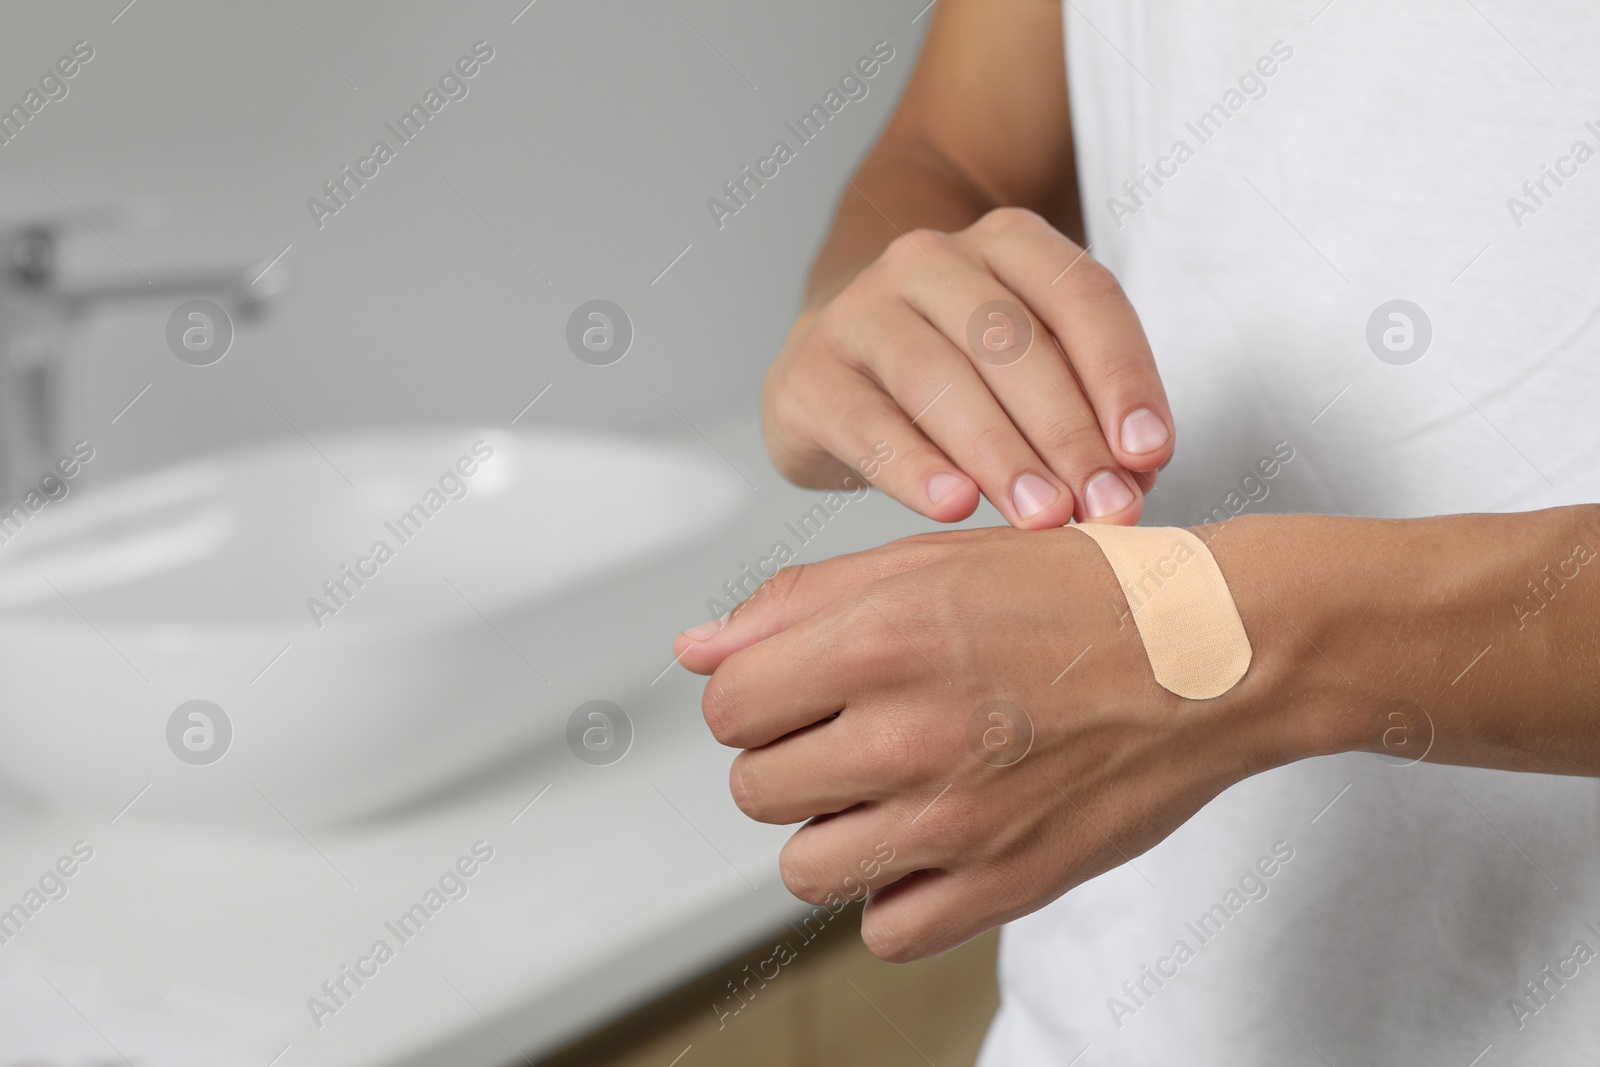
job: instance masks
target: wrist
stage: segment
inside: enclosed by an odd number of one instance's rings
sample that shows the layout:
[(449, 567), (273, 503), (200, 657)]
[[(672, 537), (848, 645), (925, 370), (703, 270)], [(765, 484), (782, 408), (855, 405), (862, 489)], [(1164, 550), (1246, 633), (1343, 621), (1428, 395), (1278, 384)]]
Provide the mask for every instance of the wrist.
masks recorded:
[(1353, 520), (1295, 514), (1291, 516), (1245, 516), (1222, 523), (1190, 528), (1211, 550), (1233, 595), (1252, 647), (1251, 666), (1242, 681), (1224, 697), (1249, 726), (1250, 754), (1257, 772), (1316, 756), (1364, 748), (1365, 723), (1378, 707), (1372, 692), (1360, 685), (1340, 657), (1346, 635), (1358, 631), (1371, 608), (1370, 591), (1350, 579), (1349, 559), (1361, 543), (1340, 526)]
[(1568, 636), (1585, 628), (1586, 592), (1578, 581), (1600, 557), (1600, 507), (1571, 507), (1524, 514), (1461, 515), (1409, 520), (1379, 520), (1307, 515), (1246, 517), (1194, 530), (1211, 548), (1237, 602), (1254, 650), (1251, 669), (1231, 696), (1260, 724), (1263, 767), (1317, 755), (1359, 750), (1401, 759), (1529, 770), (1569, 770), (1557, 755), (1529, 746), (1527, 735), (1541, 710), (1578, 707), (1588, 700), (1584, 672), (1572, 669)]

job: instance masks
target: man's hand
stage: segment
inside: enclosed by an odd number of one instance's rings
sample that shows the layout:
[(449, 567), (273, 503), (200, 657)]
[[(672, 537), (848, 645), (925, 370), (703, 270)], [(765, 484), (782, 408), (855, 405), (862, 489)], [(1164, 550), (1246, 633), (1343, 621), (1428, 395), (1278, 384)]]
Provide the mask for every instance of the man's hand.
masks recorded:
[(1234, 781), (1317, 749), (1306, 740), (1297, 751), (1286, 736), (1288, 722), (1260, 704), (1281, 657), (1259, 654), (1250, 681), (1215, 701), (1187, 702), (1156, 685), (1132, 621), (1118, 622), (1126, 603), (1105, 560), (1089, 538), (1070, 530), (1025, 532), (998, 528), (922, 535), (864, 553), (780, 572), (706, 641), (678, 637), (680, 660), (695, 672), (715, 672), (704, 693), (703, 712), (719, 742), (744, 749), (732, 765), (731, 790), (742, 811), (765, 823), (807, 822), (782, 850), (781, 871), (787, 888), (808, 903), (846, 895), (871, 870), (862, 938), (882, 958), (907, 961), (949, 949), (984, 930), (1038, 908), (1073, 886), (1144, 852)]
[(1252, 774), (1314, 755), (1348, 751), (1382, 752), (1401, 765), (1418, 760), (1531, 772), (1600, 775), (1600, 507), (1573, 507), (1516, 515), (1470, 515), (1399, 521), (1264, 515), (1198, 528), (1227, 579), (1254, 650), (1241, 683), (1216, 700), (1187, 701), (1157, 686), (1111, 569), (1090, 539), (1070, 529), (1024, 532), (1003, 528), (924, 535), (851, 556), (782, 571), (726, 620), (677, 637), (677, 655), (689, 669), (710, 674), (702, 709), (717, 740), (742, 749), (730, 773), (733, 796), (747, 815), (772, 823), (806, 822), (781, 853), (781, 872), (792, 893), (813, 904), (869, 890), (862, 935), (875, 954), (896, 961), (930, 955), (1031, 910), (1153, 846), (1228, 786)]
[(930, 518), (954, 522), (973, 513), (980, 490), (1011, 524), (1022, 529), (1062, 526), (1071, 518), (1133, 524), (1142, 510), (1142, 489), (1133, 472), (1154, 472), (1171, 457), (1172, 419), (1151, 352), (1137, 316), (1113, 276), (1040, 216), (1020, 208), (999, 208), (957, 234), (919, 229), (900, 238), (820, 309), (801, 316), (768, 376), (763, 393), (763, 423), (769, 454), (782, 474), (801, 485), (830, 488), (885, 441), (894, 448), (894, 460), (880, 467), (874, 485)]
[[(835, 488), (854, 473), (929, 518), (954, 522), (973, 513), (981, 491), (1013, 527), (1058, 527), (1071, 518), (1133, 524), (1157, 471), (1173, 454), (1174, 423), (1142, 327), (1115, 279), (1071, 238), (1082, 231), (1063, 51), (1062, 5), (1052, 0), (944, 0), (935, 7), (910, 82), (882, 136), (842, 193), (833, 226), (811, 271), (804, 308), (767, 378), (763, 396), (763, 426), (769, 455), (783, 475), (808, 488)], [(884, 464), (876, 443), (892, 445), (895, 459)]]

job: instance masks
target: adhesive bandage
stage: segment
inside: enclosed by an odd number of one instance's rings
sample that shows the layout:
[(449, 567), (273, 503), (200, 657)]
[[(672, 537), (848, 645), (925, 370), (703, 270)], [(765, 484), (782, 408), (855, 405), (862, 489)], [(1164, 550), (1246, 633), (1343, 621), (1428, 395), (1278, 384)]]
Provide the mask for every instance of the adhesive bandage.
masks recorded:
[(1157, 682), (1180, 697), (1197, 700), (1218, 697), (1233, 687), (1246, 673), (1253, 654), (1238, 610), (1218, 565), (1206, 545), (1185, 529), (1166, 527), (1127, 527), (1080, 523), (1072, 527), (1095, 541), (1113, 570), (1127, 602)]

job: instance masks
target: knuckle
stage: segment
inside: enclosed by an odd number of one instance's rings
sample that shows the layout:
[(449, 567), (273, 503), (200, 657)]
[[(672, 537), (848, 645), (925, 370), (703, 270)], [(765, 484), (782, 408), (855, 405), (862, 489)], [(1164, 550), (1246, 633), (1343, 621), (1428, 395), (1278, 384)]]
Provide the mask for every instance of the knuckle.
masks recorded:
[(989, 211), (974, 224), (977, 231), (982, 234), (1002, 237), (1023, 232), (1037, 231), (1041, 227), (1049, 227), (1048, 223), (1039, 214), (1029, 209), (1016, 206), (1003, 206)]
[(1099, 384), (1114, 393), (1140, 391), (1150, 388), (1152, 378), (1156, 377), (1153, 367), (1149, 366), (1139, 359), (1123, 358), (1109, 361), (1098, 370)]
[(809, 564), (793, 564), (779, 569), (771, 578), (765, 580), (749, 600), (755, 601), (758, 597), (760, 605), (767, 608), (780, 608), (796, 596), (804, 577), (809, 571)]
[(791, 434), (797, 417), (803, 409), (795, 395), (796, 391), (790, 373), (781, 374), (774, 368), (763, 384), (760, 409), (763, 433), (770, 438), (774, 431)]
[(880, 259), (885, 266), (897, 273), (920, 265), (925, 266), (930, 256), (943, 252), (948, 248), (952, 239), (950, 234), (927, 228), (917, 228), (896, 237), (886, 248)]
[(724, 746), (739, 747), (738, 713), (737, 709), (738, 699), (736, 687), (719, 670), (706, 685), (702, 697), (702, 713), (709, 729), (715, 739)]
[(796, 351), (796, 359), (812, 369), (840, 364), (855, 365), (870, 351), (882, 329), (877, 326), (886, 308), (894, 298), (895, 282), (884, 273), (880, 258), (860, 273), (835, 295), (817, 315), (809, 332)]
[(1039, 442), (1046, 454), (1057, 456), (1081, 456), (1086, 453), (1100, 454), (1107, 451), (1100, 427), (1086, 418), (1075, 413), (1069, 416), (1050, 421), (1039, 432)]
[(743, 814), (755, 821), (766, 821), (762, 817), (766, 810), (760, 799), (760, 791), (753, 779), (745, 754), (742, 754), (733, 761), (729, 774), (729, 790), (733, 800)]
[(919, 958), (919, 941), (915, 932), (904, 924), (885, 921), (880, 915), (873, 915), (871, 907), (863, 918), (861, 932), (863, 944), (876, 957), (889, 963), (909, 963)]
[(762, 430), (768, 454), (786, 477), (792, 477), (792, 473), (784, 467), (799, 468), (797, 455), (809, 437), (810, 409), (805, 401), (794, 388), (780, 388), (767, 391), (764, 395), (762, 409)]
[(803, 835), (798, 833), (791, 837), (780, 852), (779, 863), (780, 875), (785, 886), (792, 895), (807, 903), (820, 905), (827, 899), (829, 892), (824, 876)]
[(951, 235), (946, 232), (926, 227), (918, 227), (909, 231), (900, 239), (900, 243), (907, 245), (913, 253), (924, 252), (929, 248), (944, 248), (951, 239)]
[(986, 423), (971, 430), (967, 445), (969, 452), (981, 463), (1007, 463), (1013, 454), (1019, 435), (1012, 424), (1003, 421)]
[(1110, 300), (1121, 301), (1126, 299), (1123, 289), (1112, 270), (1091, 257), (1085, 256), (1081, 264), (1074, 268), (1073, 291), (1077, 299), (1094, 302)]
[(786, 433), (775, 429), (766, 435), (765, 444), (766, 452), (775, 469), (787, 480), (797, 485), (806, 486), (814, 476), (818, 458), (816, 450), (801, 445)]
[(836, 360), (855, 350), (869, 306), (875, 296), (858, 280), (837, 295), (819, 315), (811, 336), (801, 351), (801, 357), (809, 363)]

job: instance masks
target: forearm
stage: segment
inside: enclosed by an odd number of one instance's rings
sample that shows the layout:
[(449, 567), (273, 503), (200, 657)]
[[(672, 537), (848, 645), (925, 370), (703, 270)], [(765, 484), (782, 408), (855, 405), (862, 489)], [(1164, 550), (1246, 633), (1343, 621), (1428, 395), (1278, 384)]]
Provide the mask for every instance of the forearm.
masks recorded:
[(908, 139), (881, 141), (842, 192), (831, 228), (813, 265), (806, 288), (805, 307), (808, 311), (826, 303), (900, 234), (923, 227), (949, 232), (965, 228), (998, 204), (980, 190), (960, 169), (933, 147)]
[(927, 34), (906, 91), (877, 145), (841, 193), (833, 227), (815, 263), (806, 292), (807, 310), (826, 302), (899, 235), (920, 228), (956, 233), (996, 207), (1017, 206), (1033, 209), (1081, 245), (1082, 237), (1063, 53), (1062, 7), (1058, 0), (944, 0), (933, 9)]
[(1582, 506), (1519, 514), (1449, 516), (1417, 520), (1370, 520), (1315, 516), (1262, 516), (1201, 528), (1237, 599), (1258, 657), (1238, 699), (1275, 704), (1278, 714), (1267, 747), (1292, 759), (1328, 752), (1370, 751), (1407, 759), (1511, 770), (1600, 776), (1600, 507)]

